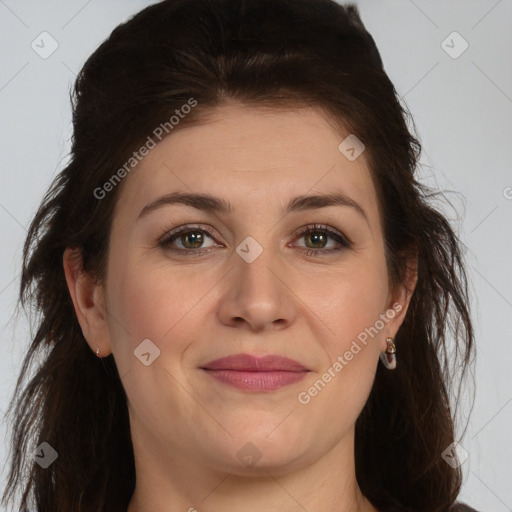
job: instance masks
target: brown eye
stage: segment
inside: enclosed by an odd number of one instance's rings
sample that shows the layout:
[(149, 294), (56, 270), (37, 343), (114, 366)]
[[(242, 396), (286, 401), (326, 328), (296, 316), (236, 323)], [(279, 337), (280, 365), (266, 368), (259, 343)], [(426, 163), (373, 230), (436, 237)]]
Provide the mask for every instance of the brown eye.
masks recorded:
[(160, 246), (166, 249), (182, 253), (206, 252), (211, 248), (215, 246), (215, 243), (208, 246), (204, 245), (209, 238), (213, 241), (212, 230), (205, 227), (201, 228), (190, 226), (183, 226), (168, 233), (159, 243)]
[[(307, 255), (324, 255), (339, 251), (345, 248), (350, 248), (353, 244), (342, 234), (327, 226), (326, 226), (316, 224), (308, 226), (298, 233), (296, 237), (305, 239), (305, 246), (299, 246), (304, 248)], [(331, 240), (335, 242), (335, 246), (329, 249), (325, 249)]]
[(191, 231), (180, 235), (180, 241), (184, 247), (189, 248), (199, 248), (204, 242), (204, 235), (199, 231)]
[(309, 248), (320, 249), (326, 247), (329, 236), (324, 233), (320, 231), (310, 231), (304, 235), (306, 242), (306, 244), (310, 243), (314, 246)]

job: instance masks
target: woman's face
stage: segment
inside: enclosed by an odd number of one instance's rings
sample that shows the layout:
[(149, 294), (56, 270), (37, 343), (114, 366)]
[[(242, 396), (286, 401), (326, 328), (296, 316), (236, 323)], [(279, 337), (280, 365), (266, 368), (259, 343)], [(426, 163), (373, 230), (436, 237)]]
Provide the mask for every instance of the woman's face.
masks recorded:
[[(395, 336), (407, 308), (404, 299), (390, 295), (377, 200), (364, 153), (357, 157), (338, 148), (348, 134), (337, 133), (318, 110), (262, 110), (235, 103), (215, 110), (208, 123), (177, 131), (153, 148), (127, 178), (117, 204), (111, 234), (106, 282), (104, 329), (98, 324), (84, 332), (94, 351), (99, 344), (103, 353), (113, 352), (127, 395), (134, 446), (157, 455), (162, 464), (184, 463), (238, 474), (272, 468), (274, 475), (307, 465), (328, 454), (351, 447), (354, 425), (373, 385), (379, 352), (386, 350), (386, 336)], [(214, 360), (243, 354), (258, 358), (268, 355), (290, 358), (306, 370), (269, 359), (265, 367), (239, 358), (213, 366)], [(337, 195), (345, 200), (331, 201)], [(310, 226), (311, 233), (300, 234)], [(172, 235), (179, 228), (187, 231)]]

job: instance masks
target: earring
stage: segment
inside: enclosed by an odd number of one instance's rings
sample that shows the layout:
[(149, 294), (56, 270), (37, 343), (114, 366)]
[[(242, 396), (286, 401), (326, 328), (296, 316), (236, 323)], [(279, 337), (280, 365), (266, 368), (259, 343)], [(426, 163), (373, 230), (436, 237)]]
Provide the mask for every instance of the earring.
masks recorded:
[(392, 337), (387, 337), (386, 339), (387, 345), (387, 349), (385, 353), (380, 353), (379, 357), (381, 361), (386, 368), (393, 371), (396, 367), (396, 348)]
[(100, 350), (100, 349), (98, 346), (96, 352), (97, 357), (101, 357), (99, 356)]

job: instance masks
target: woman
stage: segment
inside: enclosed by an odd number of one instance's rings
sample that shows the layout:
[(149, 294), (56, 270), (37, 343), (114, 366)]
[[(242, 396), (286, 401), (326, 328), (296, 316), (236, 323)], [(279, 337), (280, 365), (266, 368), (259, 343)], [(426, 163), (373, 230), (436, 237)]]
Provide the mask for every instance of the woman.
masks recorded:
[[(422, 146), (407, 128), (408, 112), (400, 103), (373, 40), (363, 26), (355, 5), (341, 6), (329, 0), (167, 0), (147, 8), (117, 28), (86, 62), (75, 84), (72, 156), (44, 199), (32, 223), (25, 244), (20, 300), (38, 306), (41, 316), (11, 407), (15, 422), (12, 465), (4, 502), (21, 489), (21, 510), (90, 512), (231, 511), (449, 511), (473, 509), (455, 502), (462, 482), (448, 388), (454, 365), (466, 372), (473, 356), (473, 329), (468, 307), (467, 281), (458, 239), (448, 221), (428, 203), (428, 190), (413, 177)], [(21, 384), (36, 356), (43, 357), (27, 386)], [(456, 360), (447, 357), (451, 335), (456, 346)]]

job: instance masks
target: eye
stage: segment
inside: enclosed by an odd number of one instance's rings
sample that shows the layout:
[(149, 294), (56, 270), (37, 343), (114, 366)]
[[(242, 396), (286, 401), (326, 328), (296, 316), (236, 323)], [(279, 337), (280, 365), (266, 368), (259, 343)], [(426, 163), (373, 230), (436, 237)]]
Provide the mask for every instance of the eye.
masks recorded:
[[(213, 230), (207, 226), (203, 226), (202, 228), (186, 225), (173, 230), (165, 235), (163, 239), (159, 243), (159, 245), (165, 248), (181, 254), (188, 253), (202, 253), (207, 252), (210, 248), (216, 246), (214, 244), (205, 248), (203, 245), (208, 238), (213, 240)], [(176, 242), (182, 245), (180, 247), (176, 247), (172, 245)]]
[[(305, 252), (308, 256), (330, 254), (341, 250), (350, 248), (352, 246), (352, 242), (343, 234), (325, 225), (314, 224), (306, 226), (295, 235), (299, 238), (303, 238), (306, 241)], [(329, 240), (335, 241), (335, 246), (329, 249), (324, 249), (328, 244)]]
[[(214, 243), (208, 246), (204, 245), (207, 239), (214, 241), (212, 228), (208, 226), (197, 227), (190, 225), (183, 225), (167, 233), (158, 243), (159, 246), (179, 254), (198, 255), (210, 252), (211, 248), (220, 246)], [(296, 245), (308, 256), (325, 255), (331, 254), (351, 247), (352, 243), (347, 237), (340, 232), (328, 226), (318, 224), (314, 224), (303, 227), (299, 232), (295, 234), (295, 238), (303, 238), (306, 242), (305, 246)], [(334, 242), (334, 247), (326, 249), (328, 245), (329, 241)]]

